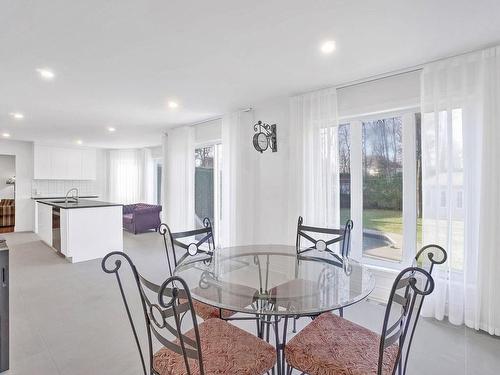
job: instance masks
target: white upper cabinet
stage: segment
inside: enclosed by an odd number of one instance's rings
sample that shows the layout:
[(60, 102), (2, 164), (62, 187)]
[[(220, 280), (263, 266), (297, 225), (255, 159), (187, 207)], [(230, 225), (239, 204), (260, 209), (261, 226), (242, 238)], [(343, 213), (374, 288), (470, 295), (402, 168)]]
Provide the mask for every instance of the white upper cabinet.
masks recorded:
[(82, 179), (87, 180), (96, 180), (96, 163), (97, 165), (96, 156), (96, 149), (87, 149), (82, 151), (81, 165), (82, 175)]
[(96, 180), (96, 149), (49, 146), (35, 143), (34, 146), (34, 179), (71, 180)]
[(34, 149), (34, 179), (52, 179), (52, 160), (51, 147), (40, 145), (35, 144)]

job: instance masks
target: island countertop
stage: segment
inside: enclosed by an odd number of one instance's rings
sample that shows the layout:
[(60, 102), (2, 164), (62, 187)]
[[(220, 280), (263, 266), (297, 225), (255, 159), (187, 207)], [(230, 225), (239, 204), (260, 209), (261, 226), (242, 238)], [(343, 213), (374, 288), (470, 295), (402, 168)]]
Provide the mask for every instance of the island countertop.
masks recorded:
[[(65, 196), (32, 196), (31, 199), (36, 201), (45, 200), (64, 200), (65, 198)], [(78, 197), (80, 198), (79, 199), (98, 198), (100, 197), (97, 195), (82, 195)]]
[(122, 204), (114, 203), (99, 201), (94, 200), (80, 199), (76, 202), (70, 200), (65, 204), (64, 199), (50, 200), (45, 199), (41, 199), (36, 201), (37, 202), (59, 208), (64, 209), (92, 208), (104, 207), (119, 206), (123, 206)]

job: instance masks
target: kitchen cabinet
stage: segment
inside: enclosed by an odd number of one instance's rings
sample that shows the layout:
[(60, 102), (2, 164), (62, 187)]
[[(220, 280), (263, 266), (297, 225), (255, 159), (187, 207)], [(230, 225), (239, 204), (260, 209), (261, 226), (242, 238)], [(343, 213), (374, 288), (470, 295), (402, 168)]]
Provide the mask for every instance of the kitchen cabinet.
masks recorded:
[(77, 148), (53, 146), (35, 143), (34, 146), (34, 179), (57, 180), (96, 180), (96, 150), (88, 148)]
[[(65, 256), (67, 260), (73, 263), (95, 259), (104, 257), (109, 251), (123, 251), (123, 238), (122, 219), (123, 209), (121, 205), (99, 201), (81, 199), (76, 203), (59, 203), (48, 200), (36, 201), (38, 217), (37, 234), (42, 241)], [(59, 220), (55, 219), (58, 213)]]
[(35, 179), (51, 179), (52, 163), (52, 159), (51, 148), (47, 146), (41, 145), (34, 145), (34, 173)]
[(47, 205), (36, 202), (37, 206), (37, 233), (41, 240), (47, 244), (47, 245), (52, 246), (53, 233), (52, 229), (52, 206)]
[(96, 156), (96, 151), (91, 149), (86, 149), (88, 150), (83, 150), (82, 154), (81, 163), (82, 179), (87, 180), (96, 180), (96, 167), (97, 163)]

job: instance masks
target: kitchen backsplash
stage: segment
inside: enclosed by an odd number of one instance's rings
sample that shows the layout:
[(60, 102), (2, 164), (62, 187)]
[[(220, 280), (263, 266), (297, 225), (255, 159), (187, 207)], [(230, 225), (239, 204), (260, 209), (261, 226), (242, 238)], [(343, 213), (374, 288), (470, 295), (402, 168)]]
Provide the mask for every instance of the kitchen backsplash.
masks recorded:
[(101, 195), (100, 187), (97, 181), (67, 180), (32, 180), (32, 197), (63, 197), (70, 188), (78, 188), (80, 196), (91, 195)]

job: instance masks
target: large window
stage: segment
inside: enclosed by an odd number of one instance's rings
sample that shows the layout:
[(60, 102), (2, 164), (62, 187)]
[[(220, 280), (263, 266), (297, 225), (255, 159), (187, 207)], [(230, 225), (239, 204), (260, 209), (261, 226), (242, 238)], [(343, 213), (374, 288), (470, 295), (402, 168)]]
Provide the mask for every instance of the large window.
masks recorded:
[(397, 268), (400, 262), (408, 262), (415, 254), (417, 241), (421, 241), (422, 194), (420, 127), (420, 114), (413, 112), (383, 114), (367, 118), (353, 118), (338, 126), (340, 187), (340, 219), (342, 224), (350, 217), (354, 222), (351, 254), (358, 258), (363, 258), (366, 262), (381, 265), (393, 265)]
[(399, 261), (402, 259), (403, 233), (403, 169), (402, 118), (398, 116), (362, 122), (362, 167), (363, 189), (363, 255)]
[(203, 220), (206, 216), (210, 219), (214, 228), (216, 241), (218, 241), (220, 225), (220, 186), (221, 172), (220, 168), (221, 144), (213, 144), (206, 146), (195, 148), (195, 203), (196, 225), (201, 228), (203, 225)]

